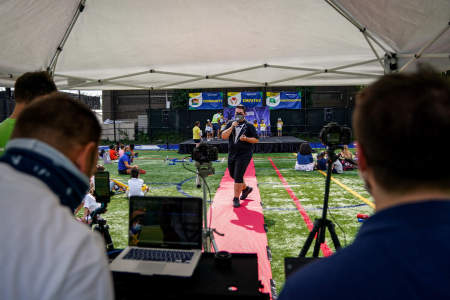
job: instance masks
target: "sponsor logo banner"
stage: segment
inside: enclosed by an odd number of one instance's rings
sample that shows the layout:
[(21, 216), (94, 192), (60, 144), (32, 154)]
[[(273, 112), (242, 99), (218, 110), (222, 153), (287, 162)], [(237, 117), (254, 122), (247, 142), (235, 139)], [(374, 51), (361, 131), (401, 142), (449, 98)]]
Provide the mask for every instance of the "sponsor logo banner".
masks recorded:
[(205, 92), (201, 93), (189, 93), (189, 110), (219, 110), (223, 109), (223, 97), (221, 92)]
[(266, 95), (266, 105), (271, 109), (300, 109), (301, 107), (301, 92), (267, 92)]

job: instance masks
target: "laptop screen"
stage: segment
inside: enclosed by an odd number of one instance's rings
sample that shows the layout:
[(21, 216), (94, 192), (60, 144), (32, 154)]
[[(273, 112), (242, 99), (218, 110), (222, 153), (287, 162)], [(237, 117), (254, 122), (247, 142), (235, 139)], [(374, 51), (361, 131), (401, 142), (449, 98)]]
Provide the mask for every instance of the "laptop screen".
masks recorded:
[(191, 249), (201, 249), (202, 227), (202, 198), (173, 197), (131, 197), (130, 202), (129, 225), (129, 246), (147, 247)]

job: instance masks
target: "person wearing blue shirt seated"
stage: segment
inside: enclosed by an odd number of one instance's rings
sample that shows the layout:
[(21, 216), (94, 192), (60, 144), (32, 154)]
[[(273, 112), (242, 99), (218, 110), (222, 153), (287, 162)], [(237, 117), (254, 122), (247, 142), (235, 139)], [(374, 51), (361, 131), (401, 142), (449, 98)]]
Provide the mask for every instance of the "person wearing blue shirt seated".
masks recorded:
[(124, 175), (131, 174), (131, 170), (134, 168), (138, 169), (140, 174), (146, 174), (146, 171), (142, 169), (139, 169), (137, 165), (131, 165), (131, 154), (130, 147), (126, 145), (124, 155), (121, 156), (118, 162), (118, 173)]
[(326, 154), (325, 152), (322, 152), (317, 155), (317, 159), (315, 168), (318, 170), (326, 171), (327, 169), (327, 159), (325, 158)]
[(450, 159), (442, 159), (441, 147), (428, 147), (425, 152), (416, 144), (425, 141), (441, 141), (450, 135), (450, 82), (441, 75), (420, 67), (417, 73), (393, 73), (384, 76), (358, 94), (353, 115), (353, 125), (357, 146), (359, 172), (376, 205), (376, 212), (364, 222), (352, 244), (339, 250), (329, 257), (316, 260), (305, 266), (289, 277), (280, 295), (279, 300), (299, 299), (450, 299), (450, 196)]
[(313, 171), (314, 169), (314, 160), (312, 154), (312, 149), (309, 143), (301, 143), (299, 151), (297, 155), (297, 159), (295, 167), (295, 170), (304, 171)]

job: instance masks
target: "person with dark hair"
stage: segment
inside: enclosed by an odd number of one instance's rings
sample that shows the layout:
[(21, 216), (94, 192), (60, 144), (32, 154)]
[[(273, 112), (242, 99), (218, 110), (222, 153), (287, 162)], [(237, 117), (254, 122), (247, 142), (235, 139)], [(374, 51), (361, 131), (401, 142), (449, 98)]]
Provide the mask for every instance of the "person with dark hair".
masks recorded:
[(324, 152), (318, 153), (315, 167), (315, 169), (325, 171), (327, 170), (327, 164), (326, 153)]
[(119, 159), (118, 158), (118, 157), (117, 153), (115, 149), (115, 147), (112, 143), (109, 147), (109, 153), (110, 159), (111, 161)]
[(135, 196), (144, 196), (147, 191), (148, 193), (148, 187), (144, 186), (144, 182), (142, 179), (138, 178), (139, 176), (139, 170), (136, 168), (132, 168), (130, 174), (131, 172), (131, 177), (128, 181), (128, 188), (127, 195), (128, 197)]
[(314, 160), (312, 154), (312, 149), (309, 143), (305, 142), (300, 145), (299, 151), (297, 154), (297, 158), (295, 166), (295, 170), (302, 171), (313, 171), (314, 169)]
[(329, 257), (318, 260), (304, 267), (288, 279), (280, 296), (280, 300), (304, 298), (313, 299), (341, 298), (348, 299), (364, 295), (364, 299), (450, 299), (450, 258), (447, 254), (450, 250), (450, 193), (450, 159), (442, 159), (442, 148), (430, 146), (425, 152), (422, 147), (417, 147), (417, 143), (441, 141), (450, 135), (450, 81), (428, 70), (420, 69), (417, 73), (397, 73), (386, 75), (360, 92), (357, 96), (353, 118), (354, 133), (356, 138), (359, 172), (376, 204), (376, 213), (364, 222), (352, 244)]
[(195, 144), (196, 147), (198, 147), (201, 141), (201, 136), (200, 121), (196, 121), (192, 130), (193, 132), (193, 140)]
[(0, 226), (6, 230), (0, 230), (0, 266), (0, 299), (114, 299), (112, 280), (105, 251), (104, 239), (74, 218), (73, 211), (81, 202), (89, 187), (89, 177), (95, 173), (101, 128), (95, 115), (87, 106), (62, 93), (54, 93), (32, 101), (18, 116), (12, 136), (0, 161)]
[(244, 105), (238, 105), (235, 110), (235, 120), (228, 123), (226, 129), (222, 133), (222, 139), (228, 139), (228, 168), (230, 176), (234, 179), (234, 191), (233, 206), (236, 208), (240, 206), (240, 200), (244, 200), (252, 192), (253, 188), (245, 184), (243, 177), (248, 165), (252, 159), (253, 149), (253, 144), (258, 143), (259, 139), (255, 127), (244, 118), (246, 114)]
[(222, 116), (220, 111), (216, 111), (218, 112), (213, 115), (211, 123), (210, 122), (211, 128), (212, 138), (216, 138), (215, 137), (219, 138), (219, 121)]
[(131, 162), (133, 162), (135, 157), (138, 157), (138, 153), (134, 151), (135, 147), (135, 144), (131, 144), (129, 145), (130, 149), (131, 156), (130, 159), (131, 157)]
[(138, 165), (131, 165), (131, 155), (130, 148), (129, 146), (125, 146), (124, 154), (119, 158), (118, 165), (118, 173), (122, 175), (131, 174), (131, 170), (134, 169), (138, 169), (139, 173), (142, 174), (146, 174), (146, 171), (138, 168)]
[(6, 145), (11, 135), (15, 125), (16, 120), (25, 107), (38, 97), (57, 91), (57, 89), (50, 75), (44, 71), (39, 72), (29, 72), (22, 75), (16, 80), (14, 88), (15, 107), (12, 114), (0, 124), (0, 157), (3, 153)]

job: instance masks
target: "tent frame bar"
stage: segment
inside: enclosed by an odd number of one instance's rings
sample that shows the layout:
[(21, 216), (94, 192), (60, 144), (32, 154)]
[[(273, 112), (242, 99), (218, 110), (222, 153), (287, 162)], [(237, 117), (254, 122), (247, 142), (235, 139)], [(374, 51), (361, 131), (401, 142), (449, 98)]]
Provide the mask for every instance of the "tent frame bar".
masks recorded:
[[(384, 47), (370, 32), (367, 32), (367, 28), (363, 26), (351, 16), (351, 14), (333, 0), (323, 0), (327, 3), (332, 7), (352, 24), (360, 31), (364, 34), (364, 32), (366, 33), (367, 37), (368, 38), (369, 38), (379, 46), (385, 52), (391, 52)], [(393, 49), (390, 45), (387, 44), (389, 47)]]
[(370, 40), (367, 35), (367, 31), (365, 29), (362, 33), (364, 37), (369, 45), (371, 49), (377, 58), (383, 70), (384, 70), (384, 65), (382, 61), (382, 60), (377, 52), (373, 46)]
[(74, 26), (77, 21), (80, 14), (84, 11), (85, 5), (86, 0), (81, 0), (71, 21), (63, 36), (63, 37), (58, 46), (47, 68), (47, 71), (52, 75), (54, 74), (57, 62), (59, 56), (63, 50), (65, 44)]
[[(421, 56), (421, 58), (449, 58), (450, 60), (450, 53), (423, 53)], [(415, 56), (417, 54), (397, 54), (397, 57), (400, 58), (410, 58)]]
[[(355, 72), (340, 71), (340, 70), (371, 63), (379, 61), (377, 58), (364, 61), (335, 67), (326, 69), (322, 69), (303, 67), (296, 67), (277, 65), (265, 64), (223, 72), (211, 75), (199, 75), (165, 71), (152, 69), (150, 70), (101, 79), (84, 78), (59, 74), (55, 74), (56, 77), (61, 77), (71, 79), (81, 80), (85, 82), (64, 86), (60, 88), (65, 89), (71, 89), (75, 87), (92, 85), (96, 83), (101, 84), (109, 83), (121, 86), (133, 88), (156, 90), (164, 89), (168, 87), (204, 80), (212, 79), (222, 81), (234, 82), (259, 86), (270, 86), (277, 83), (308, 77), (324, 73), (332, 73), (346, 75), (358, 76), (375, 78), (380, 76), (376, 74)], [(310, 71), (310, 73), (303, 74), (269, 82), (262, 82), (220, 77), (226, 75), (239, 73), (262, 68), (269, 68), (302, 71)], [(192, 79), (183, 80), (158, 86), (150, 86), (134, 85), (122, 82), (118, 82), (114, 80), (147, 74), (150, 73), (176, 76), (193, 77)]]
[(441, 30), (437, 35), (422, 47), (407, 63), (400, 68), (399, 72), (402, 72), (406, 70), (410, 64), (416, 60), (420, 59), (424, 51), (425, 51), (441, 37), (450, 27), (450, 21), (449, 21), (446, 26), (446, 27)]
[[(85, 85), (92, 85), (92, 83), (97, 83), (101, 85), (105, 84), (103, 83), (109, 83), (104, 81), (90, 78), (84, 78), (75, 76), (71, 76), (62, 74), (54, 74), (55, 77), (60, 77), (68, 79), (72, 79), (86, 81), (82, 84)], [(148, 89), (148, 87), (138, 85), (134, 85), (125, 83), (118, 82), (114, 82), (115, 86), (116, 85), (133, 88), (144, 89)], [(66, 86), (64, 87), (60, 87), (60, 89), (70, 89), (70, 86)], [(77, 84), (77, 86), (81, 86), (81, 84)]]

